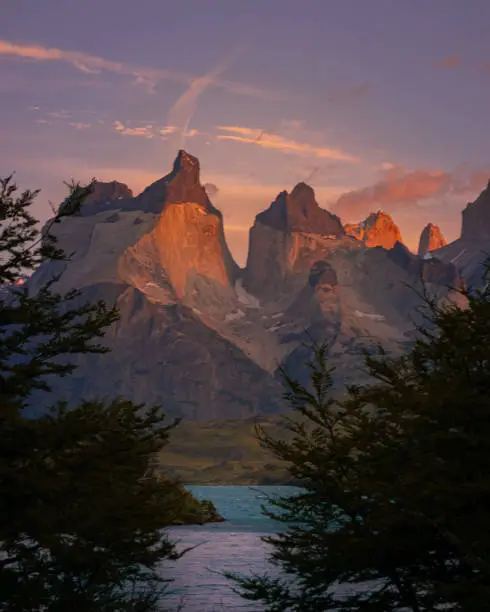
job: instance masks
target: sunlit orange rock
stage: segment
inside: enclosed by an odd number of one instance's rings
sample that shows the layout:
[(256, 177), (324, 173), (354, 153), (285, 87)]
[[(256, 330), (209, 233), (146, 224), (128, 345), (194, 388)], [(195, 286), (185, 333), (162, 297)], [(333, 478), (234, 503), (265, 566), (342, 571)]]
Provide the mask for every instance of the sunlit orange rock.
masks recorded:
[(393, 221), (389, 215), (381, 211), (369, 215), (365, 220), (357, 224), (348, 224), (344, 226), (345, 231), (348, 235), (352, 236), (361, 241), (367, 246), (372, 247), (380, 246), (386, 249), (390, 249), (394, 247), (397, 242), (403, 242), (399, 228)]
[[(235, 266), (225, 240), (221, 213), (212, 205), (204, 188), (200, 183), (198, 159), (181, 150), (175, 161), (173, 171), (146, 189), (138, 198), (142, 209), (160, 210), (160, 216), (154, 228), (126, 251), (120, 262), (119, 273), (124, 279), (132, 274), (132, 282), (141, 287), (142, 281), (170, 285), (176, 297), (181, 300), (187, 298), (192, 301), (193, 293), (205, 291), (205, 285), (211, 283), (226, 291), (233, 287)], [(139, 262), (139, 274), (145, 276), (138, 281), (130, 267), (135, 262)], [(151, 260), (151, 271), (143, 263)]]
[(442, 233), (439, 227), (429, 223), (423, 230), (420, 237), (418, 252), (420, 256), (445, 246), (447, 242)]

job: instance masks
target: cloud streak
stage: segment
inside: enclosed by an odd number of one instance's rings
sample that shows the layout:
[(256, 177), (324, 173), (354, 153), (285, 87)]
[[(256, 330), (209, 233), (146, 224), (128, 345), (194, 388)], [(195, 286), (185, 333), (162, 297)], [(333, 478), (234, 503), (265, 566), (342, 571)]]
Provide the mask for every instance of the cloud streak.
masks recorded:
[[(164, 69), (144, 67), (106, 59), (85, 53), (32, 44), (26, 45), (14, 43), (0, 38), (0, 55), (42, 62), (62, 62), (70, 64), (75, 68), (85, 74), (96, 75), (106, 72), (131, 77), (135, 83), (145, 85), (151, 92), (160, 81), (167, 80), (185, 83), (195, 88), (204, 83), (202, 79), (213, 78), (213, 72), (202, 77), (195, 77), (181, 72)], [(245, 84), (229, 80), (221, 81), (215, 75), (212, 84), (234, 94), (243, 95), (272, 100), (282, 99), (284, 95), (276, 92), (264, 90)]]
[(200, 97), (209, 86), (215, 84), (222, 73), (229, 67), (233, 60), (235, 54), (230, 54), (224, 58), (212, 69), (205, 74), (192, 80), (188, 88), (176, 101), (169, 112), (168, 119), (168, 125), (176, 126), (180, 138), (180, 142), (177, 148), (184, 148), (186, 136), (190, 135), (188, 130), (190, 123), (196, 112), (198, 107)]
[(170, 126), (165, 126), (159, 129), (158, 132), (160, 136), (165, 137), (175, 132), (177, 128), (175, 127), (177, 126), (168, 125)]
[(132, 136), (143, 137), (147, 139), (153, 139), (153, 126), (149, 125), (142, 126), (134, 128), (128, 127), (119, 121), (114, 121), (114, 129), (122, 135), (127, 135)]
[(237, 126), (216, 126), (220, 132), (226, 132), (216, 135), (217, 140), (222, 141), (226, 140), (231, 141), (248, 144), (253, 144), (262, 148), (275, 149), (287, 153), (294, 153), (302, 155), (310, 155), (318, 158), (339, 160), (349, 162), (359, 162), (358, 158), (347, 153), (339, 149), (321, 146), (315, 146), (308, 143), (292, 139), (286, 138), (277, 134), (266, 132), (263, 130)]

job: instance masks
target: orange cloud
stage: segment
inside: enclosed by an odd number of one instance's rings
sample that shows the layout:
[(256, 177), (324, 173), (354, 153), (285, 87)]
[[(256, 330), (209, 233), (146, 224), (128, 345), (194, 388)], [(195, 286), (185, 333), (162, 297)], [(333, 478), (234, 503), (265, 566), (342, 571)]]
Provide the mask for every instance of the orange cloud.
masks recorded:
[(458, 172), (450, 173), (440, 170), (419, 169), (411, 171), (406, 171), (396, 165), (386, 170), (384, 178), (373, 185), (357, 190), (346, 192), (339, 197), (333, 207), (337, 214), (350, 220), (358, 221), (374, 211), (381, 208), (387, 212), (391, 212), (402, 207), (416, 206), (420, 201), (450, 195), (457, 195), (476, 191), (485, 187), (488, 173), (481, 171), (475, 172), (467, 176), (460, 176)]
[(268, 133), (263, 130), (237, 126), (217, 126), (217, 129), (229, 133), (225, 134), (219, 134), (216, 136), (217, 140), (229, 140), (242, 143), (253, 144), (265, 148), (275, 149), (285, 152), (291, 153), (308, 154), (320, 158), (325, 158), (353, 162), (359, 162), (358, 158), (352, 156), (341, 150), (332, 148), (314, 146), (307, 143), (285, 138), (276, 134)]
[(436, 62), (436, 66), (440, 67), (441, 68), (455, 68), (459, 67), (462, 63), (462, 61), (461, 57), (457, 56), (448, 56), (439, 61)]
[[(97, 74), (104, 71), (131, 77), (138, 83), (148, 86), (151, 92), (157, 82), (164, 80), (171, 80), (191, 84), (196, 83), (196, 78), (191, 75), (169, 70), (144, 67), (109, 60), (81, 52), (70, 51), (38, 45), (23, 45), (0, 39), (0, 55), (22, 58), (37, 61), (59, 61), (68, 63), (84, 73)], [(222, 80), (216, 79), (212, 84), (232, 93), (273, 100), (282, 99), (284, 95), (272, 91), (264, 90), (230, 80)]]
[(177, 128), (176, 126), (164, 126), (158, 130), (158, 133), (163, 137), (165, 137), (175, 132)]
[(236, 126), (217, 126), (217, 129), (222, 131), (245, 135), (256, 136), (260, 135), (261, 130), (244, 127)]

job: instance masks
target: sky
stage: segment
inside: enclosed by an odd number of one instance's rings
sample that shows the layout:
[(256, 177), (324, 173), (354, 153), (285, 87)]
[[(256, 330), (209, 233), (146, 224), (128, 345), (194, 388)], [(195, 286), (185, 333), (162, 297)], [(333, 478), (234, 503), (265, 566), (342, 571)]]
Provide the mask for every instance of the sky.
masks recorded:
[(416, 248), (420, 232), (428, 221), (439, 225), (449, 241), (459, 236), (462, 209), (480, 193), (490, 177), (490, 123), (488, 118), (490, 94), (490, 2), (483, 0), (205, 0), (0, 0), (0, 177), (14, 172), (19, 187), (41, 189), (35, 211), (41, 220), (50, 217), (50, 202), (58, 202), (66, 195), (63, 181), (96, 179), (124, 181), (136, 193), (168, 172), (179, 147), (200, 158), (203, 182), (215, 185), (212, 202), (223, 212), (227, 239), (238, 263), (245, 263), (249, 229), (257, 213), (266, 208), (279, 192), (303, 181), (313, 185), (320, 205), (339, 214), (344, 222), (357, 222), (379, 208), (391, 214), (409, 248)]

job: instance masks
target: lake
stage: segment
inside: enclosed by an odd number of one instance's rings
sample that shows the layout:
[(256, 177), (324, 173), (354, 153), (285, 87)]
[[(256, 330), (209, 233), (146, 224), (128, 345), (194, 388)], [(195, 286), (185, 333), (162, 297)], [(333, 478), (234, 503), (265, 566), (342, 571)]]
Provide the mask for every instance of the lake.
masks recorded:
[(198, 499), (209, 499), (214, 503), (219, 513), (225, 518), (227, 522), (195, 526), (175, 527), (169, 530), (172, 538), (180, 541), (179, 547), (198, 546), (187, 553), (165, 574), (175, 578), (173, 596), (163, 598), (166, 609), (175, 610), (181, 605), (183, 611), (217, 612), (235, 610), (241, 610), (254, 612), (262, 610), (256, 604), (245, 601), (233, 592), (229, 581), (218, 573), (225, 571), (231, 571), (247, 574), (251, 572), (262, 573), (268, 569), (267, 558), (267, 545), (261, 541), (261, 537), (278, 530), (279, 524), (261, 514), (261, 504), (265, 502), (267, 495), (288, 494), (295, 492), (294, 487), (278, 486), (257, 487), (235, 486), (196, 486), (187, 487)]

